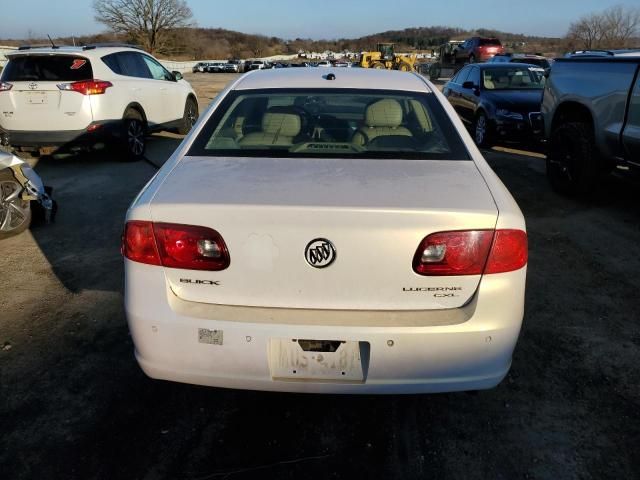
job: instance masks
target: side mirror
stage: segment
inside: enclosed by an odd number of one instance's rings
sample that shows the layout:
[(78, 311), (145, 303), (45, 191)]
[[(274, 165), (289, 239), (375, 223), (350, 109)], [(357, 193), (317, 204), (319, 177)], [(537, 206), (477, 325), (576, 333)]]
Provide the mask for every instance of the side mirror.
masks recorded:
[(182, 80), (183, 79), (183, 75), (179, 72), (177, 71), (173, 71), (172, 73), (176, 81)]

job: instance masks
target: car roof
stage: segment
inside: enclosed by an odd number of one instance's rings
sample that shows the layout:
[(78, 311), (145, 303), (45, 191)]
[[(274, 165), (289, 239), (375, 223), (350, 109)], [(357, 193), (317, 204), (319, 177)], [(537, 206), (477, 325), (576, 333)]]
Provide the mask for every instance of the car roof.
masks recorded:
[[(269, 89), (286, 88), (314, 88), (331, 89), (348, 88), (431, 92), (424, 79), (416, 73), (411, 73), (396, 71), (372, 69), (341, 69), (333, 71), (325, 68), (321, 70), (315, 69), (281, 69), (258, 71), (253, 71), (242, 76), (234, 86), (235, 90)], [(336, 79), (327, 80), (332, 73)]]
[(475, 64), (475, 65), (483, 69), (488, 68), (502, 68), (507, 69), (515, 67), (531, 67), (533, 66), (538, 68), (539, 66), (531, 64), (524, 62), (497, 62), (493, 63), (489, 63)]
[(640, 49), (634, 49), (600, 50), (597, 49), (591, 50), (582, 50), (571, 52), (566, 54), (565, 58), (582, 58), (589, 57), (594, 58), (601, 57), (605, 58), (624, 57), (629, 57), (633, 58), (640, 57)]
[(113, 53), (125, 51), (130, 51), (142, 53), (146, 53), (142, 49), (132, 46), (90, 46), (72, 46), (46, 47), (22, 47), (5, 55), (9, 58), (16, 58), (20, 56), (39, 55), (76, 55), (91, 58), (101, 57)]

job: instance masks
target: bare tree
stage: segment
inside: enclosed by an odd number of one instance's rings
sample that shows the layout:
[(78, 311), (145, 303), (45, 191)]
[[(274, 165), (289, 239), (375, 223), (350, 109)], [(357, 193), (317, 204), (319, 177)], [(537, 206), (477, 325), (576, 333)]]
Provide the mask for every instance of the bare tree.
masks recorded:
[(628, 42), (639, 33), (640, 21), (640, 8), (626, 8), (619, 5), (606, 10), (603, 15), (604, 19), (603, 41), (611, 48), (623, 47), (630, 46)]
[(582, 18), (570, 26), (567, 36), (569, 40), (580, 48), (588, 50), (601, 47), (603, 32), (603, 24), (601, 16), (596, 14), (592, 14)]
[(184, 0), (94, 0), (93, 5), (96, 14), (95, 19), (108, 27), (116, 33), (125, 35), (151, 53), (161, 52), (167, 48), (167, 43), (170, 39), (169, 32), (173, 29), (190, 26), (189, 21), (192, 16), (192, 12)]
[(571, 44), (583, 49), (592, 49), (623, 48), (629, 46), (630, 41), (639, 33), (640, 23), (640, 8), (614, 6), (598, 14), (591, 14), (570, 25), (567, 37)]

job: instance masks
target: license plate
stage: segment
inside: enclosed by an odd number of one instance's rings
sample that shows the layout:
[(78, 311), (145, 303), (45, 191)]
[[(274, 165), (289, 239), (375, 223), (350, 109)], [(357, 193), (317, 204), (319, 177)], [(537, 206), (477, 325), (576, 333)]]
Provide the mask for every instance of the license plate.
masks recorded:
[(28, 92), (27, 95), (27, 99), (29, 104), (46, 104), (47, 102), (47, 92)]
[[(364, 382), (364, 376), (362, 356), (362, 348), (363, 342), (351, 341), (318, 341), (317, 344), (328, 343), (340, 343), (334, 351), (316, 351), (323, 349), (313, 347), (315, 341), (292, 339), (271, 339), (269, 350), (272, 379), (299, 380), (316, 380), (354, 382)], [(303, 349), (303, 344), (307, 350)]]

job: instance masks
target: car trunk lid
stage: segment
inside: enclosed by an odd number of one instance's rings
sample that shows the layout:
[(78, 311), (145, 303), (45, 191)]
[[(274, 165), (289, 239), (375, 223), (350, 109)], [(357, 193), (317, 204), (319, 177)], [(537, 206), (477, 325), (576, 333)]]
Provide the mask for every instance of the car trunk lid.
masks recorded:
[(90, 80), (93, 76), (90, 60), (74, 55), (32, 55), (20, 54), (11, 56), (1, 80), (12, 85), (10, 90), (0, 93), (0, 125), (8, 130), (25, 131), (79, 130), (87, 127), (92, 121), (90, 97), (74, 91), (62, 91), (58, 85), (84, 80)]
[[(473, 295), (480, 281), (480, 275), (441, 277), (420, 276), (412, 270), (412, 260), (421, 239), (434, 232), (470, 229), (491, 229), (495, 227), (498, 211), (488, 188), (473, 161), (233, 158), (186, 157), (178, 165), (157, 192), (151, 204), (152, 221), (211, 227), (222, 234), (232, 261), (227, 269), (217, 272), (165, 268), (166, 278), (174, 293), (184, 300), (207, 303), (272, 307), (331, 309), (411, 310), (455, 308), (464, 305)], [(307, 246), (319, 239), (327, 239), (335, 248), (335, 260), (324, 268), (314, 268), (308, 261)]]

